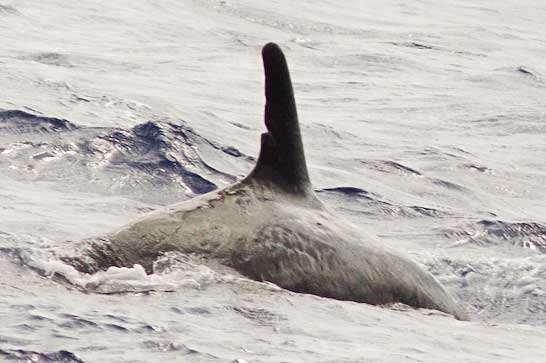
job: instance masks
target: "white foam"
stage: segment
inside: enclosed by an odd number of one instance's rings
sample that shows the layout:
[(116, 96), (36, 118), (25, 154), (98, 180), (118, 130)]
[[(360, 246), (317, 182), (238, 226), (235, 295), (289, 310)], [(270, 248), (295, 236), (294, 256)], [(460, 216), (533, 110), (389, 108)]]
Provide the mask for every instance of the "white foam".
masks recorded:
[(39, 271), (42, 275), (50, 277), (62, 277), (72, 284), (79, 287), (96, 292), (107, 293), (139, 292), (154, 291), (172, 291), (183, 288), (200, 289), (215, 283), (232, 281), (237, 278), (228, 274), (221, 274), (204, 265), (193, 263), (189, 257), (176, 253), (166, 254), (154, 264), (154, 273), (148, 275), (141, 265), (136, 264), (132, 267), (111, 267), (107, 270), (91, 274), (79, 272), (72, 266), (66, 264), (50, 255), (36, 251), (26, 251), (21, 253), (21, 259), (23, 263)]

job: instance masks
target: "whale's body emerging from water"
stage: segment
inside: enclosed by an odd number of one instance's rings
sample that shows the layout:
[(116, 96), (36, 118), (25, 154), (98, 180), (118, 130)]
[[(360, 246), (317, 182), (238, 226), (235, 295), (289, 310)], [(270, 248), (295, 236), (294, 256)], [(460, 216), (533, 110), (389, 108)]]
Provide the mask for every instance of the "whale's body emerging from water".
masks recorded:
[(138, 263), (151, 272), (153, 263), (163, 252), (175, 251), (195, 255), (231, 268), (252, 279), (272, 282), (285, 289), (332, 298), (374, 304), (385, 304), (399, 302), (415, 307), (435, 309), (452, 314), (458, 318), (464, 318), (464, 313), (434, 277), (408, 258), (403, 257), (370, 238), (361, 234), (327, 210), (314, 194), (307, 171), (290, 77), (283, 53), (277, 45), (270, 43), (262, 51), (266, 78), (265, 123), (269, 132), (263, 134), (260, 155), (254, 170), (240, 182), (221, 190), (215, 191), (151, 214), (92, 244), (86, 255), (71, 261), (79, 270), (90, 272), (113, 266), (132, 266)]

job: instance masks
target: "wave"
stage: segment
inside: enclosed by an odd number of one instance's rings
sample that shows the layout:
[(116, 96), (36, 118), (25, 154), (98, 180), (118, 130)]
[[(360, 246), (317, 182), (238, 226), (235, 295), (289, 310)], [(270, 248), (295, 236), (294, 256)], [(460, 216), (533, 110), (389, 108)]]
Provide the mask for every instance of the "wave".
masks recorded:
[(474, 244), (480, 246), (484, 246), (497, 245), (507, 243), (513, 246), (536, 250), (542, 253), (546, 253), (546, 225), (535, 222), (510, 222), (499, 220), (480, 220), (478, 222), (447, 230), (443, 234), (450, 239), (456, 239), (455, 245), (468, 244)]
[(390, 44), (397, 46), (403, 47), (414, 48), (421, 50), (431, 50), (436, 49), (436, 47), (422, 43), (412, 41), (410, 42), (393, 42)]
[(477, 256), (471, 253), (461, 258), (453, 258), (449, 255), (423, 262), (429, 266), (429, 270), (440, 279), (445, 286), (456, 293), (472, 315), (484, 321), (519, 323), (534, 325), (544, 325), (546, 321), (546, 256), (542, 254), (533, 256), (518, 257), (510, 259), (495, 257), (495, 254), (481, 253)]
[(527, 66), (520, 66), (516, 68), (516, 72), (520, 75), (521, 75), (537, 83), (537, 85), (544, 85), (544, 78), (540, 73), (533, 69)]
[(338, 205), (342, 205), (341, 209), (345, 212), (384, 216), (385, 215), (400, 216), (409, 218), (422, 217), (435, 217), (440, 218), (449, 216), (449, 213), (435, 208), (415, 205), (405, 205), (397, 204), (385, 200), (378, 194), (369, 192), (359, 188), (353, 187), (335, 187), (317, 190), (316, 192), (321, 194), (326, 199), (343, 199), (342, 203), (335, 203)]
[(415, 176), (422, 176), (422, 173), (414, 169), (393, 161), (387, 160), (360, 160), (360, 162), (369, 168), (377, 171), (387, 173), (400, 175)]
[(70, 351), (62, 350), (56, 352), (50, 353), (45, 353), (34, 351), (25, 350), (19, 349), (0, 349), (0, 357), (7, 361), (18, 362), (33, 362), (64, 363), (86, 363), (76, 355)]
[(9, 5), (0, 4), (0, 14), (5, 13), (3, 14), (14, 15), (19, 15), (19, 11), (15, 8), (13, 6)]
[(62, 119), (34, 115), (20, 110), (0, 110), (0, 140), (4, 146), (0, 150), (0, 164), (11, 173), (15, 173), (17, 177), (61, 182), (65, 188), (70, 185), (79, 186), (91, 191), (129, 195), (161, 202), (179, 200), (216, 189), (219, 184), (224, 185), (235, 181), (239, 177), (219, 168), (224, 167), (228, 170), (247, 170), (254, 159), (232, 146), (219, 144), (198, 134), (183, 121), (177, 123), (163, 120), (146, 122), (127, 129), (103, 127), (84, 127)]
[(8, 257), (17, 264), (30, 269), (42, 276), (51, 278), (59, 283), (73, 286), (86, 291), (104, 294), (138, 293), (154, 291), (173, 291), (184, 288), (201, 289), (212, 284), (237, 281), (243, 279), (237, 275), (216, 272), (191, 256), (175, 252), (165, 253), (156, 260), (153, 265), (152, 273), (148, 274), (142, 266), (137, 264), (132, 267), (117, 267), (113, 266), (107, 269), (92, 273), (80, 272), (70, 265), (65, 263), (66, 259), (60, 260), (56, 258), (54, 251), (47, 251), (30, 248), (0, 248), (0, 253)]
[(0, 110), (0, 131), (4, 134), (17, 134), (40, 133), (49, 133), (63, 131), (70, 131), (78, 128), (76, 125), (64, 119), (40, 116), (19, 110)]

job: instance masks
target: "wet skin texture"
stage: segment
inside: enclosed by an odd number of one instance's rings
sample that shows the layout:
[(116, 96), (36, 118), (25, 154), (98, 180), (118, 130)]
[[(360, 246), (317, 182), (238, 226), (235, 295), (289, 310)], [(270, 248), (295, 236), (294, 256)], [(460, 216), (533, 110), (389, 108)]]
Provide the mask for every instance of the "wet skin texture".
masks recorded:
[(112, 266), (132, 266), (139, 263), (151, 274), (154, 261), (164, 252), (175, 251), (194, 255), (234, 269), (252, 279), (271, 282), (291, 291), (308, 293), (330, 298), (375, 304), (403, 303), (414, 307), (436, 309), (453, 315), (459, 319), (466, 319), (466, 315), (433, 276), (414, 262), (360, 232), (329, 211), (314, 194), (307, 170), (290, 76), (284, 55), (276, 44), (269, 43), (262, 50), (265, 73), (265, 122), (268, 132), (262, 134), (260, 155), (254, 170), (242, 181), (222, 190), (215, 191), (151, 214), (106, 237), (89, 241), (89, 248), (81, 257), (65, 259), (81, 271), (92, 272)]

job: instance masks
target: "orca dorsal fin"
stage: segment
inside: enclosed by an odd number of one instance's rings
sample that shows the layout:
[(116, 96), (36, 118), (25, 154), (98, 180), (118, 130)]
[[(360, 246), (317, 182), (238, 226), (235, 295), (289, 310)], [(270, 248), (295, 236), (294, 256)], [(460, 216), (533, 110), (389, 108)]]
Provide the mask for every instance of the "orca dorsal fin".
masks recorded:
[(296, 106), (289, 72), (285, 57), (279, 46), (273, 43), (268, 43), (263, 48), (262, 53), (265, 75), (265, 91), (266, 101), (264, 118), (268, 132), (262, 134), (260, 155), (254, 169), (245, 180), (254, 180), (263, 183), (267, 183), (279, 188), (285, 192), (305, 196), (313, 193), (307, 169), (299, 126)]

